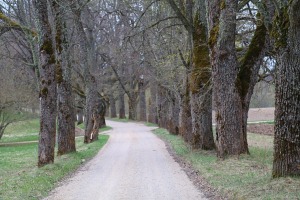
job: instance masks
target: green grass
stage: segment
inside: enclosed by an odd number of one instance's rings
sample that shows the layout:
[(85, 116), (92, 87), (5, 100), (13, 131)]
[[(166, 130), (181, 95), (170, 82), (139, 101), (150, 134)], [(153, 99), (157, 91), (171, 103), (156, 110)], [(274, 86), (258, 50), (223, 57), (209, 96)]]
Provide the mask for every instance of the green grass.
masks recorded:
[[(105, 126), (105, 127), (99, 129), (100, 131), (100, 133), (106, 131), (110, 130), (113, 128), (109, 126)], [(84, 124), (83, 123), (79, 125), (75, 125), (78, 127), (84, 130), (85, 128)]]
[(129, 120), (128, 118), (123, 119), (115, 118), (106, 118), (109, 120), (117, 122), (129, 122), (133, 120)]
[(275, 124), (274, 120), (270, 120), (272, 121), (268, 121), (262, 122), (265, 124), (270, 124), (274, 125)]
[(248, 135), (250, 155), (241, 155), (239, 158), (233, 157), (222, 160), (217, 159), (216, 154), (214, 151), (191, 150), (184, 142), (180, 136), (171, 135), (164, 129), (157, 129), (153, 132), (169, 143), (176, 153), (188, 162), (192, 164), (195, 169), (199, 170), (201, 175), (215, 188), (223, 195), (227, 195), (229, 199), (300, 199), (300, 178), (289, 178), (272, 179), (271, 176), (273, 152), (273, 140), (271, 136), (252, 134)]
[(158, 125), (154, 123), (146, 122), (145, 125), (151, 127), (158, 127)]
[(47, 195), (50, 190), (54, 188), (55, 184), (64, 177), (77, 169), (81, 164), (83, 160), (87, 160), (93, 157), (108, 140), (108, 135), (100, 135), (100, 139), (97, 141), (90, 144), (83, 144), (82, 138), (76, 139), (77, 152), (55, 158), (55, 162), (56, 163), (39, 168), (36, 166), (37, 162), (37, 144), (31, 144), (19, 146), (7, 147), (0, 147), (1, 156), (0, 167), (0, 200), (21, 199), (39, 199)]
[(112, 130), (112, 127), (108, 126), (106, 126), (100, 129), (100, 133), (110, 130)]
[(11, 124), (6, 128), (3, 136), (0, 141), (0, 143), (13, 142), (31, 141), (38, 140), (39, 126), (39, 119), (31, 119), (29, 120), (28, 120), (17, 122)]
[[(23, 199), (27, 200), (40, 199), (48, 194), (49, 191), (54, 188), (55, 184), (67, 175), (73, 172), (81, 165), (83, 160), (87, 160), (96, 155), (96, 154), (107, 141), (109, 136), (105, 135), (99, 135), (99, 140), (89, 144), (83, 144), (83, 137), (76, 138), (76, 144), (77, 152), (61, 156), (55, 158), (55, 163), (41, 168), (37, 167), (37, 156), (38, 143), (15, 146), (0, 146), (0, 153), (1, 157), (0, 162), (0, 200)], [(11, 125), (7, 128), (2, 140), (0, 141), (1, 143), (10, 142), (18, 142), (38, 140), (39, 122), (38, 118), (25, 121), (17, 122)], [(111, 129), (111, 127), (107, 127), (99, 130), (103, 131)]]
[[(38, 139), (39, 128), (40, 124), (39, 123), (39, 119), (29, 119), (31, 120), (27, 120), (13, 123), (8, 126), (5, 130), (5, 132), (3, 136), (0, 141), (0, 144), (3, 143), (24, 142), (29, 141), (37, 141)], [(100, 129), (100, 133), (108, 130), (112, 129), (111, 127), (107, 126), (105, 127)], [(84, 129), (84, 124), (81, 124), (77, 127)]]
[(269, 124), (274, 125), (275, 124), (274, 120), (271, 120), (267, 121), (251, 121), (247, 123), (249, 124)]

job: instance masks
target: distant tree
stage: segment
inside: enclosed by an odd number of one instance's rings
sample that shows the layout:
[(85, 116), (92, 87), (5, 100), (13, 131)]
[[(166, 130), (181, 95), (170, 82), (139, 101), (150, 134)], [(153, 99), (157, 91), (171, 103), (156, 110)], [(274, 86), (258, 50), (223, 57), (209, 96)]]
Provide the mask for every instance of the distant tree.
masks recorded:
[(12, 102), (0, 102), (0, 141), (4, 133), (4, 132), (8, 125), (12, 124), (11, 123), (19, 121), (25, 119), (22, 115), (21, 110), (18, 104), (18, 102), (14, 101)]
[(84, 142), (89, 143), (98, 140), (99, 128), (101, 119), (100, 112), (103, 110), (99, 110), (102, 104), (100, 98), (101, 100), (101, 95), (99, 94), (97, 77), (94, 73), (97, 66), (96, 44), (95, 25), (94, 15), (89, 6), (86, 2), (80, 1), (75, 2), (71, 0), (69, 0), (69, 5), (71, 8), (73, 15), (73, 21), (76, 31), (80, 54), (78, 55), (80, 59), (81, 69), (85, 87), (84, 91), (85, 99), (85, 131)]
[[(32, 77), (27, 67), (23, 67), (19, 65), (15, 65), (14, 60), (10, 60), (6, 58), (0, 58), (0, 78), (1, 82), (0, 99), (0, 140), (4, 133), (7, 126), (12, 123), (22, 120), (26, 119), (26, 118), (31, 110), (27, 108), (37, 101), (36, 92), (36, 82), (32, 81)], [(2, 48), (0, 48), (0, 52), (2, 53)]]
[(125, 103), (124, 96), (124, 92), (121, 86), (118, 87), (119, 89), (118, 88), (119, 92), (119, 96), (118, 100), (119, 104), (119, 117), (120, 119), (124, 119), (126, 118), (125, 111)]
[(147, 109), (146, 102), (145, 85), (146, 85), (145, 82), (144, 77), (143, 75), (139, 77), (140, 79), (138, 84), (139, 96), (139, 120), (142, 121), (147, 121), (147, 113), (146, 115)]

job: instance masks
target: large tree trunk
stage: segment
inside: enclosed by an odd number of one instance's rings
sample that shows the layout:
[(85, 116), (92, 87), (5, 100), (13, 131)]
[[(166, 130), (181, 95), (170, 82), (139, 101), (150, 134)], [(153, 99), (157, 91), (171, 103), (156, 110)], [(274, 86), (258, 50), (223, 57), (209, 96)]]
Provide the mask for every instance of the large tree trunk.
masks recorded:
[(145, 89), (144, 80), (140, 80), (139, 85), (139, 120), (142, 121), (147, 121), (147, 117), (146, 112), (147, 108), (146, 107), (146, 98)]
[(39, 135), (38, 156), (38, 167), (54, 162), (54, 153), (56, 129), (56, 116), (57, 112), (56, 105), (57, 101), (56, 97), (56, 85), (55, 64), (56, 60), (52, 43), (51, 30), (50, 23), (48, 17), (47, 0), (34, 0), (33, 2), (36, 10), (36, 14), (38, 22), (37, 26), (39, 31), (39, 53), (40, 51), (39, 60), (40, 82), (40, 108), (41, 112), (40, 121), (40, 131)]
[(68, 45), (67, 44), (67, 35), (63, 27), (64, 21), (61, 7), (63, 7), (61, 3), (59, 4), (53, 0), (52, 5), (55, 16), (56, 34), (55, 40), (56, 44), (56, 53), (57, 57), (56, 64), (57, 69), (56, 70), (57, 85), (58, 105), (58, 150), (57, 154), (60, 155), (76, 151), (75, 140), (75, 119), (74, 106), (72, 94), (71, 77), (71, 71), (69, 59), (67, 52)]
[(193, 62), (191, 75), (190, 80), (191, 117), (192, 117), (192, 133), (191, 144), (194, 148), (198, 148), (206, 150), (210, 150), (215, 148), (215, 146), (212, 129), (212, 104), (211, 75), (211, 68), (209, 54), (209, 49), (207, 45), (207, 36), (205, 22), (205, 18), (200, 20), (200, 13), (198, 12), (195, 17), (194, 24), (195, 29), (193, 35)]
[(238, 74), (238, 63), (235, 48), (236, 15), (237, 11), (237, 0), (225, 0), (221, 6), (219, 1), (207, 1), (209, 14), (210, 28), (210, 38), (209, 42), (211, 49), (212, 75), (213, 81), (213, 92), (216, 109), (216, 120), (217, 124), (216, 127), (218, 156), (223, 158), (227, 155), (237, 155), (248, 152), (248, 148), (246, 138), (243, 137), (243, 119), (242, 104), (236, 82)]
[[(233, 155), (237, 155), (243, 153), (249, 153), (247, 141), (247, 120), (250, 101), (254, 87), (257, 81), (257, 77), (260, 66), (265, 54), (266, 32), (266, 28), (263, 23), (259, 23), (246, 53), (241, 59), (240, 63), (237, 62), (235, 47), (235, 29), (237, 2), (233, 1), (225, 1), (221, 8), (217, 1), (207, 2), (209, 10), (210, 34), (209, 44), (211, 49), (211, 57), (213, 68), (213, 88), (216, 111), (217, 133), (217, 143), (219, 156), (223, 158), (226, 154)], [(264, 21), (260, 17), (258, 22)]]
[(275, 21), (274, 33), (278, 36), (276, 43), (278, 50), (278, 57), (277, 55), (278, 66), (276, 74), (276, 85), (275, 118), (275, 127), (274, 150), (273, 173), (273, 177), (278, 177), (292, 175), (300, 176), (300, 105), (300, 94), (299, 90), (300, 80), (300, 59), (299, 55), (300, 49), (300, 14), (299, 10), (300, 4), (299, 0), (289, 1), (289, 5), (284, 5), (276, 16)]
[(124, 96), (124, 92), (120, 86), (119, 91), (119, 102), (118, 100), (119, 104), (119, 117), (120, 119), (124, 119), (126, 118), (125, 111), (125, 103)]
[(67, 153), (74, 152), (76, 151), (75, 140), (75, 126), (74, 111), (71, 85), (68, 81), (64, 80), (60, 83), (58, 83), (58, 88), (57, 86), (58, 92), (58, 142), (57, 140), (58, 146), (58, 155), (62, 155)]
[[(207, 88), (202, 88), (195, 94), (191, 94), (191, 108), (192, 128), (192, 132), (191, 145), (195, 148), (203, 149), (206, 150), (210, 150), (215, 148), (215, 146), (212, 129), (212, 93), (211, 89)], [(206, 86), (204, 87), (208, 87), (210, 86)]]

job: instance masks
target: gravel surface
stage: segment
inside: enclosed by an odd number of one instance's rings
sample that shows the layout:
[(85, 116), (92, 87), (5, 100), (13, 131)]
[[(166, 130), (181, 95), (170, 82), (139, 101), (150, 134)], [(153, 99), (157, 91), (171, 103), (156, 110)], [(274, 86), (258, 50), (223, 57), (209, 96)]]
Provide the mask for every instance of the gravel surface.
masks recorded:
[(122, 200), (195, 200), (205, 199), (204, 194), (195, 187), (186, 174), (179, 165), (169, 154), (163, 141), (150, 132), (153, 128), (137, 123), (123, 123), (108, 121), (106, 123), (114, 129), (108, 133), (110, 137), (108, 142), (98, 155), (82, 167), (70, 178), (61, 183), (59, 187), (52, 191), (47, 200)]

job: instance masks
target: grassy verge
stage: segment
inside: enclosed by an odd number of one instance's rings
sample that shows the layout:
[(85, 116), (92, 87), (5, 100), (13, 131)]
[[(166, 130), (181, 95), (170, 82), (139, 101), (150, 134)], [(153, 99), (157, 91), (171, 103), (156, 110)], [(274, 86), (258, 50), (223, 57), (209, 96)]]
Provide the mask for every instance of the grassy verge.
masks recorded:
[(271, 136), (252, 134), (248, 134), (249, 146), (251, 155), (243, 155), (238, 158), (229, 158), (223, 161), (217, 159), (214, 151), (207, 151), (191, 150), (184, 142), (181, 137), (169, 134), (165, 129), (159, 129), (154, 130), (154, 133), (170, 144), (174, 151), (188, 162), (192, 164), (195, 169), (199, 170), (200, 174), (210, 183), (212, 187), (216, 188), (221, 194), (226, 195), (231, 199), (300, 199), (300, 178), (289, 178), (271, 179), (272, 162), (273, 154), (273, 140)]
[[(1, 157), (0, 162), (0, 200), (23, 199), (27, 200), (40, 199), (48, 194), (49, 191), (54, 188), (55, 184), (67, 175), (75, 171), (82, 163), (96, 155), (97, 152), (101, 149), (108, 139), (108, 135), (100, 135), (99, 140), (87, 145), (83, 143), (83, 138), (76, 138), (76, 144), (77, 152), (61, 156), (55, 158), (55, 163), (41, 168), (37, 168), (37, 154), (38, 144), (29, 144), (18, 146), (0, 147), (0, 153)], [(33, 140), (37, 140), (38, 138), (39, 121), (36, 119), (22, 122), (18, 122), (8, 127), (2, 141), (0, 142), (17, 142)], [(103, 131), (111, 129), (111, 127), (106, 127), (106, 128), (100, 130)]]
[(107, 118), (107, 120), (109, 120), (117, 122), (130, 122), (133, 120), (129, 120), (128, 118), (123, 119), (115, 118)]
[[(5, 129), (5, 133), (1, 139), (0, 144), (3, 143), (23, 142), (30, 141), (38, 141), (39, 125), (39, 119), (32, 119), (30, 120), (16, 122), (10, 125)], [(105, 127), (100, 129), (100, 133), (109, 130), (113, 129), (112, 128), (108, 126)], [(81, 124), (76, 126), (80, 128), (84, 130), (84, 124)]]
[(158, 127), (158, 125), (153, 123), (147, 122), (145, 122), (145, 125), (151, 127)]
[(112, 130), (112, 127), (108, 126), (106, 126), (100, 129), (100, 134), (105, 131)]
[(248, 124), (269, 124), (274, 125), (275, 124), (274, 120), (269, 120), (267, 121), (248, 121)]
[(0, 199), (39, 199), (42, 197), (47, 195), (50, 190), (54, 188), (54, 185), (64, 177), (77, 169), (81, 164), (83, 160), (87, 160), (93, 157), (108, 140), (108, 136), (104, 135), (100, 135), (100, 139), (93, 143), (87, 145), (83, 143), (82, 138), (78, 138), (76, 142), (77, 152), (61, 156), (55, 158), (55, 163), (41, 168), (36, 167), (37, 159), (37, 144), (33, 144), (10, 147), (0, 147), (1, 154), (0, 171)]

